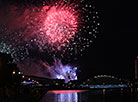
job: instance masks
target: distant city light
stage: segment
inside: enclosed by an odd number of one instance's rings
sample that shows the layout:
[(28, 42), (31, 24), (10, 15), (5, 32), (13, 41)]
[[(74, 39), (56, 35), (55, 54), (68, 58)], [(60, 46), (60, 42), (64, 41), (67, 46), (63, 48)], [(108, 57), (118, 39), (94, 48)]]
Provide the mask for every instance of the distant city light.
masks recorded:
[(16, 72), (14, 70), (12, 74), (14, 75)]
[(23, 79), (25, 76), (22, 76)]

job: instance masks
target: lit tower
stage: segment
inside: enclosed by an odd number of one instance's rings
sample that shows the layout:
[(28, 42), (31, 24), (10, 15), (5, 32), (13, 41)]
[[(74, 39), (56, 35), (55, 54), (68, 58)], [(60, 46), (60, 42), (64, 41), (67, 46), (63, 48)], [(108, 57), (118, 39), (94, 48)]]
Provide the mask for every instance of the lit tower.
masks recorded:
[(138, 79), (138, 55), (135, 61), (135, 79)]

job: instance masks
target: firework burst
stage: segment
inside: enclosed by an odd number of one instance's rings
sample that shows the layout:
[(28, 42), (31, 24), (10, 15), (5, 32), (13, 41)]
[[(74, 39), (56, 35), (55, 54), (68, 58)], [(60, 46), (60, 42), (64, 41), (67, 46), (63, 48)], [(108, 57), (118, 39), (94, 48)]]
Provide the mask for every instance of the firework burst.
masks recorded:
[[(21, 64), (19, 65), (22, 66), (21, 63), (26, 62), (25, 60), (28, 59), (33, 62), (34, 55), (35, 57), (38, 62), (41, 62), (42, 59), (47, 59), (47, 56), (54, 58), (63, 60), (67, 62), (70, 62), (70, 60), (75, 60), (80, 56), (81, 56), (83, 51), (88, 47), (90, 46), (90, 45), (96, 37), (96, 35), (98, 32), (98, 28), (100, 24), (99, 25), (98, 18), (99, 18), (98, 13), (92, 3), (87, 0), (31, 0), (25, 0), (18, 2), (20, 0), (16, 0), (18, 1), (16, 3), (8, 4), (8, 7), (4, 7), (1, 9), (0, 7), (0, 18), (1, 16), (0, 23), (0, 52), (5, 53), (11, 54), (15, 61), (16, 62)], [(30, 67), (28, 63), (27, 68), (34, 68)], [(25, 71), (23, 68), (27, 67), (23, 66), (21, 69)], [(45, 56), (39, 56), (43, 54), (45, 54)]]
[(50, 78), (55, 79), (64, 79), (67, 84), (70, 80), (77, 80), (77, 67), (74, 67), (70, 65), (63, 65), (60, 60), (55, 60), (54, 64), (53, 65), (53, 66), (48, 65), (47, 63), (43, 63), (43, 67), (44, 66), (47, 68), (47, 72), (51, 73), (50, 74)]

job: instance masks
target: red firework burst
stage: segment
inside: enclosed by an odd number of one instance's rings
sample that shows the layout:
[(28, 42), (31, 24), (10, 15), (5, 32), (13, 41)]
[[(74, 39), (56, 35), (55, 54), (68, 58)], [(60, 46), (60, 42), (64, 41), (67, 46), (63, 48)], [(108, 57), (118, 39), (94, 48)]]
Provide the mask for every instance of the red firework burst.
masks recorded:
[(65, 4), (62, 0), (61, 4), (60, 2), (54, 4), (58, 4), (56, 6), (54, 5), (50, 7), (49, 6), (45, 6), (44, 5), (43, 10), (46, 11), (46, 17), (44, 21), (44, 28), (43, 28), (45, 36), (47, 39), (49, 44), (54, 44), (59, 49), (60, 47), (65, 45), (65, 43), (69, 43), (69, 40), (71, 40), (78, 30), (78, 19), (79, 21), (78, 17), (79, 13), (77, 11), (76, 12), (74, 7), (70, 7), (70, 5), (69, 4)]

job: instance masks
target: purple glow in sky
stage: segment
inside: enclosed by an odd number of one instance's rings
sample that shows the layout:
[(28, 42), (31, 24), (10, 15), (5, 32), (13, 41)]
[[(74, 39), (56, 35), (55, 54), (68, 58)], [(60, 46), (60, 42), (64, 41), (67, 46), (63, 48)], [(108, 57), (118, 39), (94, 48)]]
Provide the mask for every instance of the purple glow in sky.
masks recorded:
[(56, 79), (64, 79), (65, 81), (65, 83), (67, 83), (71, 80), (77, 80), (77, 73), (76, 73), (78, 68), (76, 67), (74, 67), (70, 65), (63, 65), (61, 61), (59, 60), (55, 60), (54, 64), (51, 66), (50, 67), (47, 63), (43, 63), (43, 65), (47, 68), (49, 73), (50, 73), (51, 77), (51, 78)]

